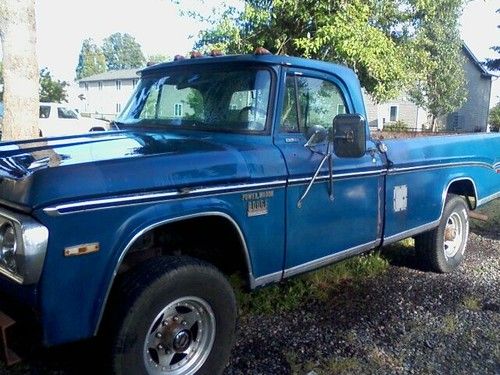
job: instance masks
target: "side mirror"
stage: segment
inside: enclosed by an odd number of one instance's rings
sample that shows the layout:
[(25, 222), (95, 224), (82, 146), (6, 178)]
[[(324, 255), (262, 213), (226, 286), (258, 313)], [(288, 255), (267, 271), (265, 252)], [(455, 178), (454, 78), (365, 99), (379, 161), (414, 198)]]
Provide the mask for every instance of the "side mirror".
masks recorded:
[(338, 157), (349, 158), (359, 158), (366, 154), (366, 133), (365, 120), (361, 115), (355, 114), (342, 114), (335, 117), (333, 121), (333, 130), (334, 152)]
[(319, 125), (316, 125), (309, 128), (308, 129), (306, 135), (308, 139), (308, 140), (304, 146), (305, 147), (313, 147), (324, 142), (327, 138), (328, 134), (328, 132), (324, 127)]

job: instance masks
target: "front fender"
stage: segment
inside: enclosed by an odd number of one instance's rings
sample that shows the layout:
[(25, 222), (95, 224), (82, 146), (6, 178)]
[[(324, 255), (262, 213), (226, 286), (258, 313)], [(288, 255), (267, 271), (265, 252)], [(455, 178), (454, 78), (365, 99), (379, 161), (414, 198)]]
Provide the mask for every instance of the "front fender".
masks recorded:
[[(39, 286), (38, 303), (40, 307), (44, 342), (48, 346), (92, 337), (98, 330), (108, 296), (115, 276), (120, 264), (129, 248), (140, 235), (159, 225), (196, 216), (211, 215), (223, 216), (236, 225), (244, 245), (247, 241), (239, 228), (238, 219), (232, 212), (235, 208), (225, 200), (215, 197), (205, 197), (201, 199), (189, 199), (139, 204), (96, 210), (89, 210), (59, 215), (51, 215), (38, 210), (34, 215), (50, 229), (47, 255)], [(100, 248), (99, 252), (81, 256), (71, 257), (64, 257), (64, 248), (98, 241)], [(247, 250), (248, 267), (252, 271), (252, 261)]]

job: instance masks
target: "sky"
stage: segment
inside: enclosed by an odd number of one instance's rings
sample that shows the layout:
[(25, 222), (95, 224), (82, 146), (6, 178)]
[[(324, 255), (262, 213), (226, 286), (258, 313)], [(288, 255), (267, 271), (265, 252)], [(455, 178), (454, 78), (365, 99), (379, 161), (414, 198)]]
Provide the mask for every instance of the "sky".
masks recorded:
[[(143, 0), (139, 1), (104, 0), (70, 1), (66, 0), (36, 0), (37, 38), (38, 59), (40, 67), (48, 67), (54, 77), (71, 82), (75, 77), (75, 71), (82, 42), (85, 38), (92, 38), (99, 43), (106, 37), (115, 32), (126, 32), (134, 36), (141, 45), (145, 55), (162, 54), (169, 56), (185, 54), (191, 50), (195, 37), (204, 25), (191, 19), (179, 16), (178, 7), (170, 0)], [(496, 56), (489, 48), (500, 43), (500, 29), (496, 27), (500, 22), (500, 14), (494, 12), (500, 6), (498, 0), (473, 0), (466, 5), (461, 21), (461, 36), (479, 60)], [(182, 8), (195, 8), (208, 15), (208, 10), (219, 5), (222, 1), (212, 0), (180, 0)], [(492, 105), (500, 101), (500, 78), (493, 82)], [(230, 1), (237, 4), (238, 0)]]

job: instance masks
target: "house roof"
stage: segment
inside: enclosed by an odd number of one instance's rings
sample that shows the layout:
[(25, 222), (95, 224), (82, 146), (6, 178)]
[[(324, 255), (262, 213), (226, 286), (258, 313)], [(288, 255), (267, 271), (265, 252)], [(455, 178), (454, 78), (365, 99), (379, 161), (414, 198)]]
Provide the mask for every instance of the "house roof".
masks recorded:
[(88, 82), (103, 81), (120, 80), (131, 79), (135, 79), (139, 78), (138, 69), (133, 69), (113, 70), (98, 74), (83, 78), (78, 81), (81, 83)]
[(476, 66), (481, 72), (482, 76), (489, 78), (493, 77), (494, 75), (490, 73), (486, 70), (484, 66), (476, 57), (465, 43), (462, 43), (462, 48), (465, 54)]

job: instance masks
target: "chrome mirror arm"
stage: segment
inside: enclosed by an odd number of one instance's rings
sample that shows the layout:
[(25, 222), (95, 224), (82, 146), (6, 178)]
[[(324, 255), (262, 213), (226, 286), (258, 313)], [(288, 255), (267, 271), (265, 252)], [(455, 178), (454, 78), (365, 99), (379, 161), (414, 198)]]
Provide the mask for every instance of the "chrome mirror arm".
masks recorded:
[(316, 180), (325, 162), (328, 160), (329, 164), (329, 182), (328, 191), (331, 202), (334, 200), (333, 191), (333, 154), (331, 151), (331, 142), (328, 142), (327, 151), (324, 155), (311, 180), (308, 185), (306, 189), (300, 198), (297, 203), (297, 207), (300, 208), (302, 207), (302, 204)]

